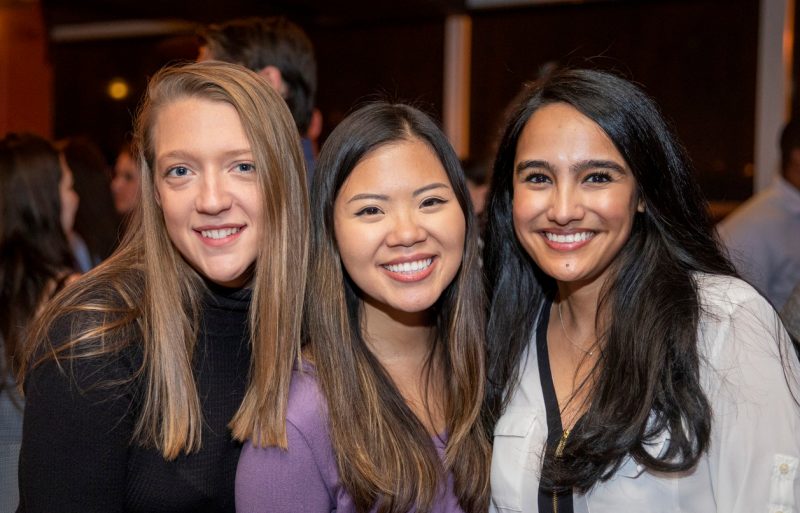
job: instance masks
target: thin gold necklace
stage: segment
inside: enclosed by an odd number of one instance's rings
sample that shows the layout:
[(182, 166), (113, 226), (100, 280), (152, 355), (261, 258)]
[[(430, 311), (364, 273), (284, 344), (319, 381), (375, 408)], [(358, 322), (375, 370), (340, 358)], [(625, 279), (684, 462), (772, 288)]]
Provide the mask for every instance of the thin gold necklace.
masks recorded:
[(559, 318), (562, 331), (566, 339), (576, 348), (583, 352), (589, 356), (593, 356), (595, 350), (587, 350), (582, 347), (571, 338), (568, 334), (563, 320), (562, 311), (562, 302), (558, 302), (557, 309)]

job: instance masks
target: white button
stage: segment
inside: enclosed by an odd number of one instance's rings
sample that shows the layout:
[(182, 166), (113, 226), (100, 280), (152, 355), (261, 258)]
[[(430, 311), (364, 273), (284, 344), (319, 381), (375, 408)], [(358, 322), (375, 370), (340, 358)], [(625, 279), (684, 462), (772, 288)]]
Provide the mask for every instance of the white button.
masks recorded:
[[(779, 466), (779, 471), (780, 473), (785, 475), (786, 474), (789, 472), (789, 465), (786, 463), (784, 463)], [(779, 513), (783, 513), (781, 512), (776, 512)]]

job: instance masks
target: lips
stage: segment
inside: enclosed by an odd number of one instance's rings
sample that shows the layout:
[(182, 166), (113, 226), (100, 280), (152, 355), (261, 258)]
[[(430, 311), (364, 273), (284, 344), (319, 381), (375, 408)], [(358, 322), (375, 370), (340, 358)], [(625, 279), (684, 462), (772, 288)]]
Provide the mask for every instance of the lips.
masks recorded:
[(596, 232), (588, 230), (582, 231), (575, 231), (567, 233), (561, 233), (553, 231), (543, 231), (541, 232), (548, 246), (557, 250), (568, 251), (578, 249), (589, 243), (595, 236)]
[(221, 226), (204, 226), (193, 229), (204, 244), (211, 246), (222, 246), (238, 238), (245, 229), (247, 225), (225, 225)]
[(551, 232), (544, 232), (545, 236), (549, 241), (559, 243), (566, 243), (568, 244), (576, 242), (582, 242), (590, 239), (594, 237), (594, 232), (588, 231), (579, 232), (566, 234), (558, 234)]
[(380, 266), (388, 276), (395, 280), (403, 282), (414, 282), (422, 280), (431, 274), (435, 266), (436, 259), (430, 255), (426, 257), (415, 257), (401, 260), (397, 260), (384, 264)]

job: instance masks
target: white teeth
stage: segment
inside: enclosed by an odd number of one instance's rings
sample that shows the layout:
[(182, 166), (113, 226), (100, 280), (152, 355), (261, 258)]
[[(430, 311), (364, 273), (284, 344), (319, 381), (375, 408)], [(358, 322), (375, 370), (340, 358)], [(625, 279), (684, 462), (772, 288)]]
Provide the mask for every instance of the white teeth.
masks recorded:
[(230, 228), (211, 230), (202, 230), (201, 233), (204, 238), (221, 239), (227, 237), (231, 235), (239, 232), (242, 228), (236, 227), (234, 228)]
[(545, 236), (546, 236), (548, 240), (559, 243), (568, 243), (581, 242), (589, 239), (593, 237), (593, 232), (582, 232), (564, 235), (556, 234), (549, 232), (545, 232)]
[(433, 258), (429, 258), (411, 262), (406, 262), (398, 264), (384, 265), (383, 267), (392, 272), (401, 273), (408, 273), (420, 271), (425, 269), (431, 265)]

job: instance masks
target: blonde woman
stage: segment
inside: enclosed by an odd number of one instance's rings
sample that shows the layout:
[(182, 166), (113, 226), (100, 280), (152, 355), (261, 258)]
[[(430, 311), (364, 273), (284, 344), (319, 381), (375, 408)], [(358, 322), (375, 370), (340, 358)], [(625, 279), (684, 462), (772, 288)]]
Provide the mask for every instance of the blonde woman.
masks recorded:
[(487, 511), (489, 444), (478, 419), (484, 387), (483, 302), (477, 246), (477, 228), (460, 164), (444, 135), (427, 116), (410, 106), (376, 103), (354, 112), (333, 131), (320, 155), (312, 193), (313, 232), (304, 354), (308, 361), (293, 374), (287, 418), (288, 451), (245, 445), (237, 474), (236, 497), (238, 513), (323, 512), (483, 512)]
[(266, 444), (285, 445), (284, 411), (292, 364), (297, 357), (306, 261), (307, 207), (302, 156), (291, 116), (280, 97), (260, 77), (238, 66), (219, 63), (202, 63), (163, 69), (152, 78), (135, 126), (135, 144), (142, 177), (141, 201), (126, 239), (111, 258), (59, 295), (45, 313), (24, 359), (26, 407), (20, 470), (21, 511), (102, 512), (127, 511), (234, 512), (233, 481), (242, 438), (254, 438)]

